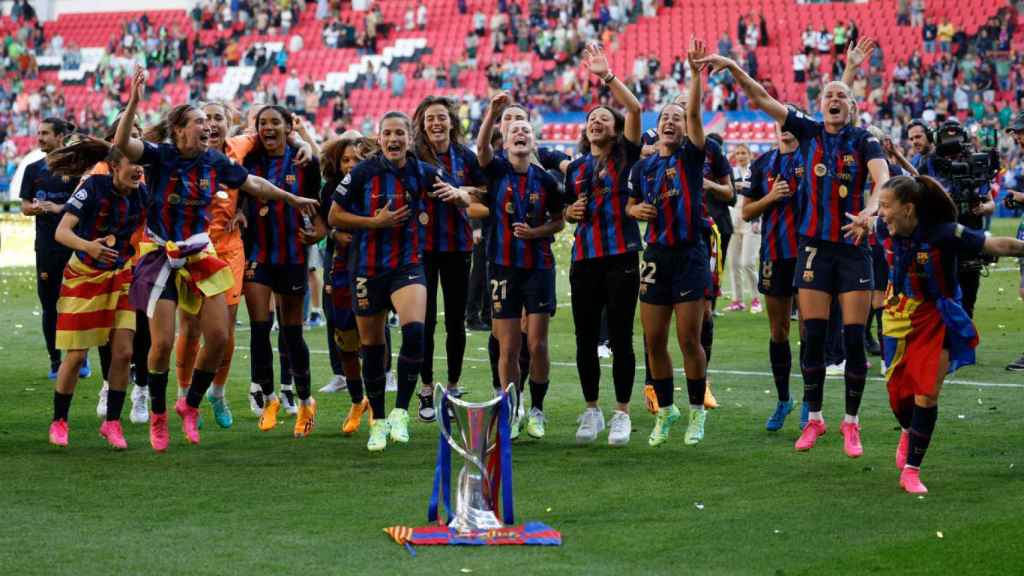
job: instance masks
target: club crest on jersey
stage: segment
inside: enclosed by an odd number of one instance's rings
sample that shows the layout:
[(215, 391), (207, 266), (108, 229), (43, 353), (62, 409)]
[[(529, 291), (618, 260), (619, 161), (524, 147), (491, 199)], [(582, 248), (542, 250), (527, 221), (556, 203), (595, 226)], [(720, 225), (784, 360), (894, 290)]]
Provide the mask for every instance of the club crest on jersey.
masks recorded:
[(539, 198), (539, 194), (537, 193), (531, 193), (528, 198), (528, 201), (532, 204), (534, 204), (538, 202)]
[(802, 166), (798, 166), (794, 169), (794, 173), (797, 178), (803, 178), (803, 177), (805, 173), (805, 168)]
[(80, 189), (74, 193), (74, 198), (80, 201), (84, 201), (86, 200), (88, 195), (86, 191), (84, 189)]
[(810, 270), (808, 270), (803, 272), (803, 276), (802, 277), (804, 282), (813, 282), (814, 280), (814, 271)]
[(201, 178), (199, 181), (199, 185), (201, 188), (205, 188), (209, 187), (209, 179), (205, 178)]
[(850, 154), (848, 154), (843, 156), (843, 161), (847, 166), (851, 166), (855, 164), (856, 160), (854, 156)]
[(673, 178), (676, 176), (677, 172), (675, 167), (670, 167), (665, 170), (665, 177), (669, 178)]
[(515, 210), (512, 202), (507, 202), (505, 205), (505, 212), (508, 214), (514, 214)]
[(929, 253), (924, 251), (918, 252), (917, 253), (916, 257), (917, 263), (923, 265), (928, 263), (930, 259)]
[(70, 176), (66, 175), (62, 176), (62, 180), (65, 184), (66, 183), (70, 182)]
[(290, 186), (295, 184), (296, 180), (296, 178), (294, 174), (289, 174), (285, 176), (285, 183)]

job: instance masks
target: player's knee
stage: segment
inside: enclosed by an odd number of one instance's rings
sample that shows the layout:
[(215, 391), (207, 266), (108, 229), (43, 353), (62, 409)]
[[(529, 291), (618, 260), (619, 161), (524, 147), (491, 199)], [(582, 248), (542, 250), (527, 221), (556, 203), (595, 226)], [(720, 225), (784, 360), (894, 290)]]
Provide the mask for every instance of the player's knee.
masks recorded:
[(129, 340), (127, 341), (121, 341), (112, 343), (111, 348), (111, 359), (112, 363), (122, 364), (126, 364), (130, 363), (133, 356), (134, 350), (133, 342)]
[(215, 350), (220, 354), (226, 346), (228, 341), (228, 331), (226, 326), (215, 326), (204, 331), (203, 336), (205, 346), (209, 347), (210, 349)]
[(784, 322), (775, 322), (771, 324), (770, 335), (772, 342), (780, 343), (788, 340), (790, 328), (788, 318), (786, 318)]
[(529, 342), (528, 347), (530, 352), (531, 358), (543, 357), (548, 354), (548, 344), (547, 339), (537, 339), (539, 340)]
[(63, 362), (65, 363), (76, 372), (83, 366), (87, 356), (87, 350), (71, 350), (66, 352)]

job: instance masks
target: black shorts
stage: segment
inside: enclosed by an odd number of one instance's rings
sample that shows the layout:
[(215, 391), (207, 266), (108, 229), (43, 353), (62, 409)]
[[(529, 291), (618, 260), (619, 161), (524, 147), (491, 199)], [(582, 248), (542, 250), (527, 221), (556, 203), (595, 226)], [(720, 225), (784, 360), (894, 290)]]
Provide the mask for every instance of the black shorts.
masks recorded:
[(798, 289), (816, 290), (832, 294), (874, 289), (874, 275), (871, 254), (867, 247), (836, 243), (814, 239), (800, 238), (796, 276), (796, 284)]
[(701, 242), (677, 248), (667, 248), (656, 245), (649, 245), (644, 251), (640, 266), (640, 301), (647, 304), (669, 306), (679, 303), (694, 301), (705, 298), (705, 291), (711, 283), (708, 248)]
[(884, 292), (887, 288), (889, 277), (889, 268), (885, 253), (884, 247), (880, 244), (876, 244), (871, 247), (871, 254), (873, 267), (874, 281), (874, 290)]
[(774, 260), (762, 259), (759, 272), (758, 289), (761, 294), (769, 297), (786, 298), (792, 297), (796, 292), (794, 275), (797, 263), (797, 258)]
[(489, 285), (491, 293), (492, 319), (520, 319), (524, 308), (527, 314), (553, 314), (556, 308), (555, 269), (527, 269), (502, 266), (492, 262), (489, 268)]
[(360, 276), (356, 276), (352, 285), (353, 303), (357, 316), (374, 316), (386, 312), (391, 309), (391, 297), (393, 293), (407, 286), (414, 285), (426, 286), (426, 277), (421, 264), (405, 264), (396, 269), (371, 278)]
[(335, 272), (332, 276), (331, 296), (332, 320), (336, 329), (343, 330), (355, 329), (355, 317), (353, 307), (353, 300), (351, 287), (351, 283), (348, 281), (349, 275), (346, 273), (339, 274)]
[(305, 293), (308, 287), (308, 271), (305, 264), (268, 264), (252, 261), (246, 264), (244, 279), (245, 283), (256, 283), (270, 287), (274, 293), (285, 295), (300, 295)]

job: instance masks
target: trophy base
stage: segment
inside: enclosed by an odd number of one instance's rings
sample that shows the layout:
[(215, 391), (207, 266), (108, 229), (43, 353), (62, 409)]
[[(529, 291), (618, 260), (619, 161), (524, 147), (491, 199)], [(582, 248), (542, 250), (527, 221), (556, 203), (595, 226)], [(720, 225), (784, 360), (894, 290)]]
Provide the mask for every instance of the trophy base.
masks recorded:
[(471, 508), (467, 510), (460, 510), (449, 524), (449, 527), (460, 534), (466, 534), (484, 531), (503, 529), (505, 526), (495, 515), (493, 511), (489, 510), (475, 509)]

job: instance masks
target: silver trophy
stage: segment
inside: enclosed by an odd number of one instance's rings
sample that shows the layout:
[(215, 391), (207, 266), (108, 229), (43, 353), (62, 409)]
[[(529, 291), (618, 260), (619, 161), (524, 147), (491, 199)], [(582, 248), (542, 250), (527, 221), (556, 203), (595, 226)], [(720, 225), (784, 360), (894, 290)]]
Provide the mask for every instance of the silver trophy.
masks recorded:
[[(440, 410), (449, 410), (451, 434), (445, 429), (441, 413), (437, 418), (442, 435), (453, 450), (464, 458), (465, 462), (459, 473), (455, 489), (452, 519), (448, 526), (460, 534), (504, 528), (504, 524), (496, 516), (492, 504), (498, 498), (498, 494), (491, 494), (491, 479), (486, 466), (487, 455), (495, 446), (497, 428), (500, 406), (505, 396), (499, 396), (482, 403), (472, 403), (447, 395), (445, 387), (438, 382), (434, 391), (434, 405)], [(510, 419), (517, 405), (516, 388), (514, 384), (508, 388), (508, 399), (511, 403)]]

